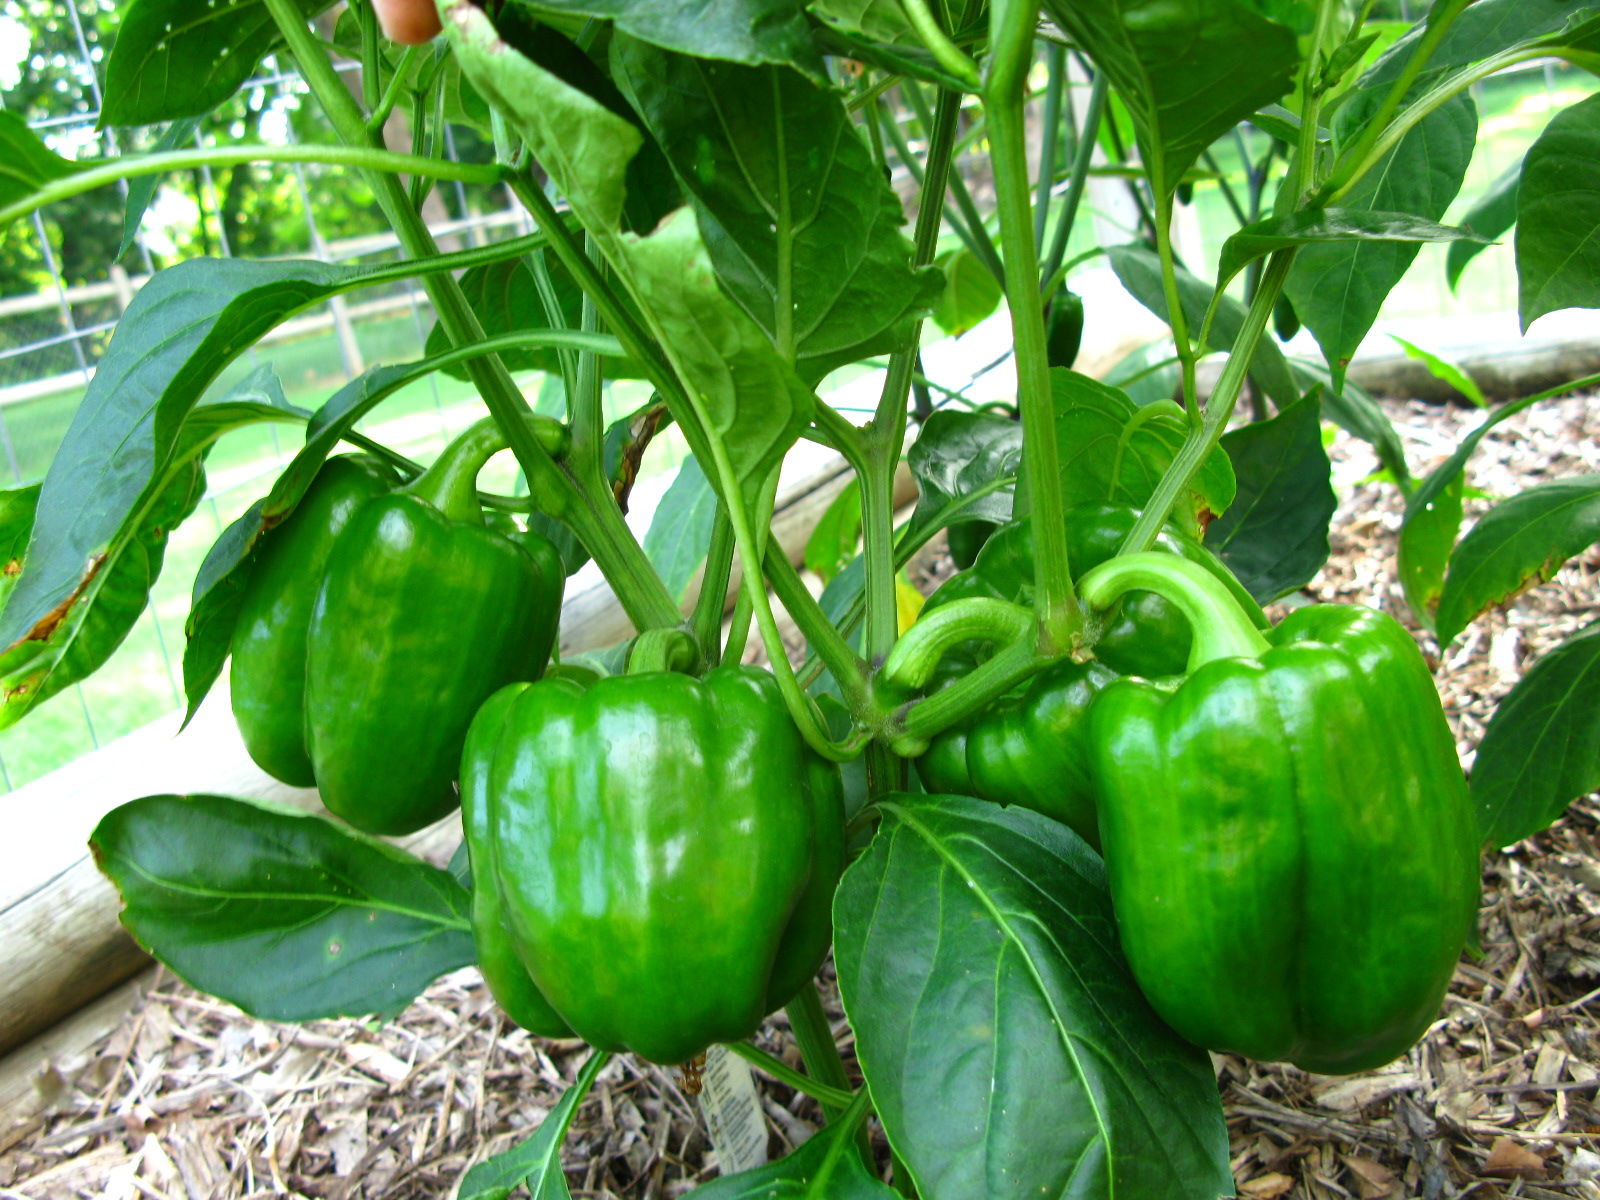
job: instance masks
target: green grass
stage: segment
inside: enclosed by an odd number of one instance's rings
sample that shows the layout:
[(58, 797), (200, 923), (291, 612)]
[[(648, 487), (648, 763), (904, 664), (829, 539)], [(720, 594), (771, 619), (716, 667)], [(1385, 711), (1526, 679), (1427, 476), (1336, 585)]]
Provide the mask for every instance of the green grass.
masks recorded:
[[(194, 574), (216, 535), (262, 494), (302, 440), (297, 426), (258, 426), (228, 435), (214, 449), (207, 464), (214, 486), (226, 482), (170, 540), (164, 572), (152, 590), (150, 608), (100, 673), (44, 704), (19, 725), (0, 733), (1, 786), (17, 787), (180, 706), (183, 631)], [(1479, 143), (1462, 195), (1445, 219), (1458, 220), (1482, 190), (1531, 145), (1549, 116), (1550, 96), (1543, 73), (1528, 72), (1488, 81), (1481, 90)], [(1444, 247), (1426, 246), (1383, 310), (1386, 318), (1507, 311), (1516, 308), (1514, 256), (1509, 242), (1481, 254), (1466, 271), (1459, 294), (1450, 293), (1444, 281)], [(469, 385), (441, 376), (405, 388), (362, 423), (362, 429), (425, 462), (457, 431), (483, 413)], [(314, 410), (345, 382), (345, 369), (332, 331), (265, 347), (234, 365), (216, 385), (223, 390), (261, 362), (272, 363), (291, 402)], [(42, 477), (84, 395), (79, 388), (1, 410), (0, 417), (23, 481)], [(432, 316), (426, 312), (361, 321), (355, 329), (366, 365), (418, 358)], [(1189, 265), (1201, 276), (1211, 276), (1221, 243), (1237, 226), (1217, 186), (1201, 185), (1194, 196), (1201, 233), (1201, 256)], [(654, 443), (641, 469), (641, 479), (673, 469), (686, 453), (681, 435), (674, 429)], [(1567, 105), (1600, 88), (1588, 74), (1560, 68), (1551, 78), (1557, 106)], [(607, 394), (607, 417), (611, 420), (645, 402), (649, 390), (638, 384), (619, 384)], [(509, 491), (515, 467), (500, 460), (485, 477), (485, 486)], [(1080, 222), (1068, 255), (1092, 248), (1090, 222)], [(1238, 159), (1224, 143), (1217, 158), (1239, 188)], [(539, 378), (523, 381), (530, 398), (538, 393)]]

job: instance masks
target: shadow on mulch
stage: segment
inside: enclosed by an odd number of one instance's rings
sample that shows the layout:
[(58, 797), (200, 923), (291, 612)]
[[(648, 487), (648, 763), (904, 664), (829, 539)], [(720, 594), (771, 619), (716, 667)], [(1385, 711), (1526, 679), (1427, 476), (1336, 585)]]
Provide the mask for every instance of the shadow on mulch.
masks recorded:
[[(473, 969), (441, 979), (396, 1022), (326, 1021), (295, 1028), (256, 1021), (159, 973), (119, 1030), (80, 1060), (55, 1064), (52, 1110), (12, 1135), (0, 1162), (0, 1198), (97, 1197), (113, 1200), (301, 1195), (343, 1200), (448, 1196), (470, 1165), (525, 1138), (557, 1102), (588, 1054), (582, 1043), (539, 1040), (504, 1024)], [(1406, 1057), (1377, 1071), (1338, 1079), (1216, 1055), (1240, 1196), (1255, 1200), (1413, 1197), (1500, 1200), (1600, 1199), (1600, 798), (1588, 797), (1545, 833), (1485, 858), (1480, 957), (1464, 957), (1437, 1022)], [(575, 1197), (673, 1198), (717, 1174), (702, 1121), (674, 1074), (621, 1057), (608, 1064), (581, 1110), (562, 1155)], [(1493, 706), (1537, 656), (1600, 614), (1600, 554), (1591, 548), (1545, 585), (1482, 620), (1443, 654), (1422, 634), (1467, 765)], [(1341, 436), (1332, 448), (1343, 501), (1332, 531), (1333, 558), (1305, 598), (1372, 603), (1404, 616), (1392, 562), (1401, 506), (1392, 486), (1357, 482), (1376, 468), (1364, 446)], [(1499, 427), (1474, 460), (1472, 484), (1495, 497), (1539, 479), (1600, 471), (1600, 396), (1554, 401)], [(1478, 414), (1415, 404), (1389, 406), (1418, 466), (1441, 460)], [(813, 1134), (821, 1118), (813, 1101), (758, 1075), (775, 1158)], [(780, 1013), (760, 1033), (758, 1045), (798, 1067), (800, 1054)], [(934, 552), (913, 563), (912, 580), (926, 590), (950, 571)], [(827, 973), (823, 993), (847, 1054), (853, 1050)]]

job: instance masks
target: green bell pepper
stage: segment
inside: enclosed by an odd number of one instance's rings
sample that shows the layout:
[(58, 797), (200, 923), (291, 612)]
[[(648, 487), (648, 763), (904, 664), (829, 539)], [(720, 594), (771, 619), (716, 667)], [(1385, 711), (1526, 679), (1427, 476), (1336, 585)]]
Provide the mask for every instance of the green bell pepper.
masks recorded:
[(843, 863), (843, 808), (839, 771), (806, 747), (770, 674), (738, 666), (713, 669), (702, 680), (663, 671), (608, 677), (588, 684), (563, 677), (507, 688), (486, 704), (472, 733), (473, 748), (494, 741), (486, 791), (488, 853), (474, 860), (474, 888), (490, 886), (477, 874), (479, 861), (492, 861), (509, 937), (537, 990), (578, 1035), (605, 1051), (629, 1050), (663, 1065), (685, 1062), (713, 1043), (749, 1038), (767, 1012), (787, 1002), (821, 965), (831, 938), (831, 900)]
[(336, 457), (325, 463), (291, 515), (267, 535), (251, 569), (232, 638), (230, 686), (233, 713), (250, 757), (270, 776), (297, 787), (311, 787), (315, 781), (305, 736), (304, 709), (306, 639), (312, 608), (332, 546), (359, 507), (401, 483), (399, 477), (386, 466), (363, 456)]
[(1428, 669), (1410, 635), (1391, 616), (1358, 606), (1317, 605), (1298, 610), (1264, 636), (1209, 572), (1169, 555), (1141, 554), (1117, 559), (1084, 576), (1079, 590), (1086, 605), (1100, 610), (1132, 587), (1156, 591), (1184, 609), (1196, 633), (1187, 676), (1174, 691), (1129, 678), (1109, 685), (1090, 711), (1090, 732), (1101, 829), (1118, 927), (1133, 972), (1155, 1009), (1183, 1036), (1205, 1047), (1333, 1074), (1368, 1070), (1404, 1052), (1433, 1020), (1475, 916), (1479, 887), (1476, 829), (1454, 744)]
[(469, 428), (409, 487), (367, 502), (353, 516), (331, 550), (311, 615), (307, 640), (305, 718), (308, 747), (323, 802), (335, 814), (368, 833), (399, 834), (414, 831), (449, 813), (459, 803), (454, 788), (468, 727), (479, 706), (506, 682), (537, 679), (548, 662), (556, 634), (565, 575), (557, 550), (539, 536), (523, 532), (515, 541), (486, 527), (474, 484), (482, 465), (506, 443), (492, 421)]

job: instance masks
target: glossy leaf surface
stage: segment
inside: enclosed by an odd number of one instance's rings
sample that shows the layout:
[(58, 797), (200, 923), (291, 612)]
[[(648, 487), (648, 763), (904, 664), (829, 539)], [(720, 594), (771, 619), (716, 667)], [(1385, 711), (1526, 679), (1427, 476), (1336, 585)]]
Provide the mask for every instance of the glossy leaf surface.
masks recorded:
[(878, 805), (883, 817), (869, 850), (847, 870), (835, 900), (836, 952), (840, 987), (875, 1107), (925, 1200), (994, 1200), (1142, 1196), (1210, 1200), (1230, 1192), (1227, 1137), (1207, 1055), (1177, 1038), (1146, 1004), (1121, 955), (1102, 862), (1074, 833), (1036, 813), (958, 797), (894, 795)]
[(97, 863), (123, 894), (123, 924), (140, 944), (187, 982), (264, 1019), (289, 1021), (401, 1011), (435, 977), (476, 961), (467, 918), (469, 895), (447, 872), (319, 816), (217, 796), (157, 795), (123, 804), (103, 818), (89, 841)]
[(1454, 241), (1482, 241), (1471, 232), (1399, 212), (1375, 212), (1342, 208), (1303, 210), (1251, 223), (1228, 238), (1221, 252), (1218, 271), (1218, 288), (1223, 288), (1251, 262), (1281, 249), (1327, 243), (1370, 242), (1424, 243)]

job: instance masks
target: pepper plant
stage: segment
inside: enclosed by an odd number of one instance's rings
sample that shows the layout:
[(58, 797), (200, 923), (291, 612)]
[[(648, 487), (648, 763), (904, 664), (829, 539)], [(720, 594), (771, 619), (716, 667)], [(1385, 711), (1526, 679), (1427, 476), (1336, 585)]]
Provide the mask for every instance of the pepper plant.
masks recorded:
[[(1385, 613), (1313, 607), (1272, 628), (1260, 606), (1304, 586), (1325, 562), (1333, 504), (1322, 419), (1369, 441), (1407, 505), (1400, 566), (1415, 615), (1441, 642), (1600, 536), (1600, 479), (1551, 480), (1500, 501), (1457, 545), (1468, 459), (1491, 426), (1544, 395), (1503, 405), (1425, 480), (1413, 477), (1384, 411), (1345, 377), (1351, 356), (1423, 243), (1450, 240), (1457, 277), (1476, 247), (1514, 226), (1522, 319), (1600, 303), (1600, 97), (1557, 111), (1515, 175), (1458, 227), (1442, 225), (1475, 146), (1474, 82), (1551, 57), (1600, 70), (1600, 4), (1556, 0), (1438, 0), (1410, 27), (1377, 19), (1375, 0), (921, 0), (860, 4), (837, 0), (445, 0), (386, 11), (414, 47), (389, 43), (370, 0), (274, 0), (128, 0), (105, 75), (105, 125), (189, 122), (229, 99), (268, 54), (295, 68), (340, 139), (327, 145), (227, 146), (70, 163), (1, 113), (0, 223), (89, 189), (207, 163), (314, 161), (363, 176), (405, 252), (389, 266), (195, 259), (157, 273), (129, 306), (44, 484), (3, 495), (5, 725), (103, 664), (142, 608), (168, 536), (204, 494), (206, 451), (228, 431), (265, 420), (304, 426), (305, 443), (258, 503), (220, 536), (196, 578), (183, 669), (191, 715), (233, 654), (232, 699), (252, 755), (281, 779), (318, 782), (341, 821), (213, 796), (148, 796), (111, 812), (92, 839), (136, 939), (194, 985), (274, 1020), (400, 1011), (437, 975), (476, 961), (510, 1017), (538, 1034), (577, 1034), (597, 1047), (570, 1093), (525, 1145), (470, 1172), (462, 1196), (565, 1195), (559, 1140), (610, 1052), (681, 1063), (720, 1040), (823, 1103), (828, 1127), (787, 1160), (706, 1186), (707, 1195), (1217, 1197), (1233, 1191), (1210, 1048), (1355, 1071), (1401, 1054), (1432, 1021), (1473, 919), (1478, 848), (1535, 833), (1600, 779), (1596, 625), (1549, 652), (1499, 707), (1467, 787), (1417, 644)], [(372, 368), (309, 413), (289, 405), (267, 367), (230, 389), (211, 386), (268, 329), (335, 296), (415, 278), (430, 296), (438, 326), (414, 361)], [(801, 438), (832, 448), (855, 474), (815, 551), (832, 580), (816, 600), (770, 534), (779, 464)], [(1170, 351), (1141, 352), (1100, 381), (1070, 370), (1083, 325), (1070, 271), (1099, 254), (1171, 329)], [(355, 426), (401, 387), (438, 370), (470, 379), (487, 415), (427, 471)], [(1013, 333), (1016, 403), (985, 412), (921, 371), (924, 320), (967, 326), (1003, 293)], [(419, 213), (430, 188), (444, 180), (509, 187), (536, 233), (442, 254)], [(593, 558), (637, 633), (608, 652), (548, 663), (561, 576)], [(684, 486), (715, 518), (697, 523), (670, 497), (643, 548), (622, 511), (645, 442), (670, 423), (692, 451)], [(1066, 257), (1093, 171), (1123, 178), (1140, 216), (1128, 243)], [(947, 529), (967, 569), (903, 630), (896, 578), (911, 556)], [(1214, 264), (1180, 260), (1174, 210), (1215, 182), (1240, 222)], [(460, 793), (468, 838), (451, 872), (364, 835), (417, 829)], [(811, 981), (830, 939), (864, 1085), (852, 1088)], [(864, 361), (884, 366), (877, 410), (856, 425), (815, 390), (833, 370)], [(805, 1074), (739, 1042), (786, 1006)], [(445, 160), (441, 122), (477, 125), (496, 148), (486, 165)], [(477, 493), (477, 469), (502, 446), (517, 458), (527, 494)], [(511, 373), (533, 367), (560, 381), (564, 415), (535, 414)], [(604, 381), (646, 379), (651, 404), (607, 426)], [(894, 1153), (887, 1184), (855, 1134), (875, 1111)], [(914, 515), (895, 526), (892, 477), (906, 456), (920, 488)], [(411, 114), (412, 153), (387, 150), (381, 133), (397, 107)], [(1278, 337), (1305, 325), (1324, 359), (1288, 358)], [(994, 206), (979, 207), (958, 162), (989, 169)], [(806, 639), (800, 662), (785, 652), (774, 597)], [(697, 600), (683, 611), (684, 558), (704, 567)], [(753, 625), (771, 673), (739, 667)], [(908, 232), (891, 169), (918, 186)]]

